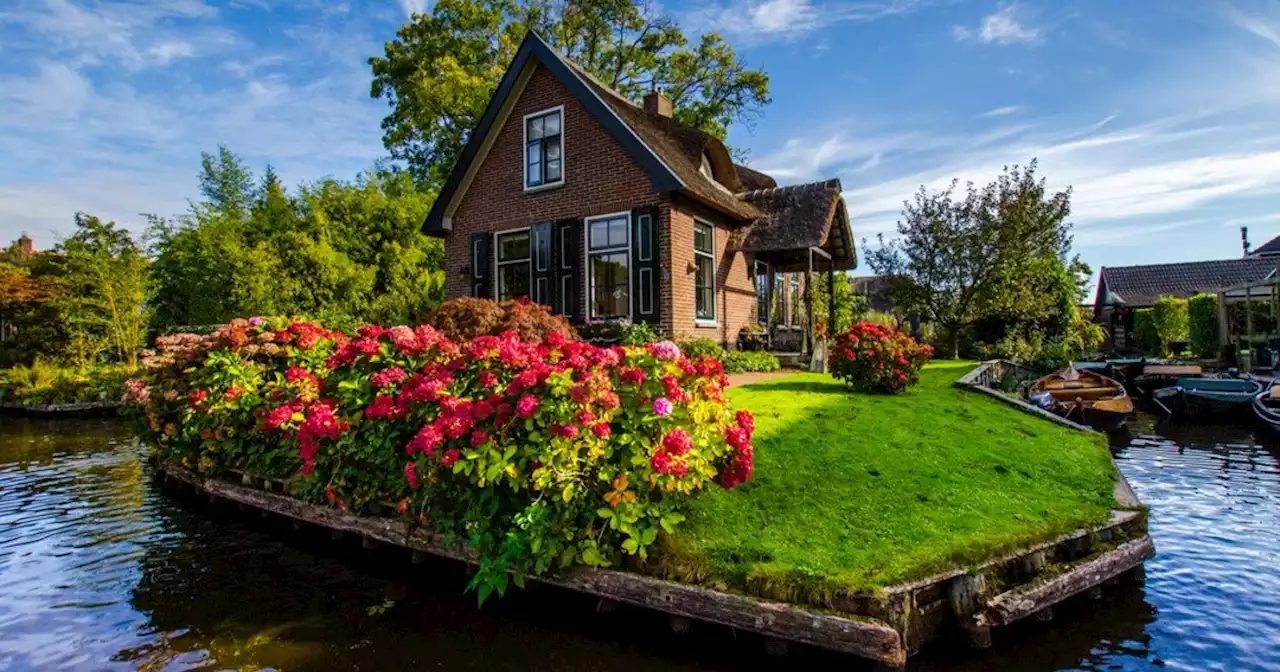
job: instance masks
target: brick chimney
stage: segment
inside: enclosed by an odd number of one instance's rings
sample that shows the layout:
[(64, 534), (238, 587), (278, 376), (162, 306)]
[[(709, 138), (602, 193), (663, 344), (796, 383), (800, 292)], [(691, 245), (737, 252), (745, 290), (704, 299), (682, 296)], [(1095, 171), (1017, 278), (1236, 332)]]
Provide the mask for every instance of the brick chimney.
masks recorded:
[(647, 94), (644, 99), (644, 110), (649, 114), (669, 118), (673, 117), (673, 109), (671, 101), (659, 91), (655, 90)]
[(19, 252), (23, 257), (30, 257), (34, 252), (33, 242), (31, 238), (24, 233), (18, 238), (17, 244)]

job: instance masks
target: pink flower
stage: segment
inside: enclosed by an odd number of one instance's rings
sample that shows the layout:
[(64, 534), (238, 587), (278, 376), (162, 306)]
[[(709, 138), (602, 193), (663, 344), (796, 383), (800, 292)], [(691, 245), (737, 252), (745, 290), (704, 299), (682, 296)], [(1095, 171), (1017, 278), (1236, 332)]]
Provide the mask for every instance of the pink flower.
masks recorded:
[(659, 450), (651, 457), (651, 468), (656, 472), (660, 474), (665, 474), (670, 471), (672, 464), (671, 457), (664, 450)]
[(421, 486), (417, 472), (417, 462), (409, 462), (405, 467), (404, 472), (410, 488), (416, 490)]
[(750, 444), (750, 435), (746, 429), (738, 426), (733, 426), (726, 428), (725, 433), (726, 440), (729, 445), (737, 450)]
[(592, 431), (595, 436), (602, 439), (608, 439), (611, 435), (611, 426), (607, 423), (602, 422), (592, 426)]
[(441, 465), (446, 468), (450, 468), (456, 464), (462, 453), (459, 449), (454, 448), (445, 451), (441, 458)]
[(397, 367), (393, 367), (388, 369), (376, 372), (371, 377), (371, 384), (376, 389), (382, 389), (402, 381), (406, 378), (406, 372), (401, 368)]
[(676, 360), (681, 356), (681, 352), (678, 346), (674, 342), (667, 340), (653, 343), (648, 346), (648, 350), (653, 357), (664, 360)]
[(741, 427), (746, 430), (749, 434), (754, 432), (755, 426), (754, 418), (751, 412), (745, 408), (737, 411), (735, 419), (739, 427)]
[(689, 452), (693, 445), (692, 439), (685, 430), (678, 428), (671, 431), (663, 440), (663, 445), (665, 449), (675, 456), (679, 456)]
[(440, 428), (433, 424), (423, 425), (413, 438), (406, 446), (406, 453), (411, 456), (419, 452), (423, 453), (429, 456), (434, 456), (436, 450), (444, 441), (444, 435)]
[(470, 439), (470, 443), (472, 447), (479, 447), (486, 443), (489, 439), (488, 433), (480, 429), (477, 429), (472, 432)]
[(253, 317), (249, 319), (249, 324), (256, 327), (262, 325), (263, 321), (261, 317)]
[(525, 419), (530, 418), (538, 408), (540, 402), (538, 398), (532, 395), (524, 395), (517, 401), (516, 410), (518, 417)]
[(665, 417), (670, 415), (673, 409), (673, 406), (671, 401), (665, 397), (659, 397), (653, 401), (652, 407), (655, 414), (660, 417)]

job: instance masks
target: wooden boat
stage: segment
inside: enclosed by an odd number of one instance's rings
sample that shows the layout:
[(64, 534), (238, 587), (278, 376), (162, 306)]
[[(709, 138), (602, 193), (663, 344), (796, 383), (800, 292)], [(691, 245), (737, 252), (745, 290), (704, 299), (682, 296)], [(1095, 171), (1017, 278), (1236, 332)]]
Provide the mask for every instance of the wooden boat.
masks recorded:
[(1134, 408), (1133, 403), (1123, 385), (1114, 379), (1092, 371), (1083, 371), (1069, 368), (1062, 371), (1047, 375), (1035, 381), (1031, 388), (1031, 395), (1048, 395), (1053, 399), (1052, 411), (1064, 417), (1082, 423), (1102, 432), (1111, 432), (1123, 427)]
[(1263, 384), (1251, 378), (1179, 378), (1174, 386), (1156, 390), (1151, 398), (1173, 416), (1202, 417), (1227, 416), (1244, 411), (1250, 407), (1256, 397), (1263, 389)]
[(1280, 385), (1273, 384), (1270, 388), (1265, 389), (1255, 396), (1252, 405), (1255, 415), (1266, 425), (1276, 432), (1280, 432)]
[(1203, 376), (1204, 372), (1201, 366), (1193, 364), (1174, 364), (1156, 364), (1143, 367), (1142, 373), (1133, 379), (1133, 392), (1144, 397), (1149, 397), (1157, 390), (1175, 386), (1180, 378), (1198, 378)]

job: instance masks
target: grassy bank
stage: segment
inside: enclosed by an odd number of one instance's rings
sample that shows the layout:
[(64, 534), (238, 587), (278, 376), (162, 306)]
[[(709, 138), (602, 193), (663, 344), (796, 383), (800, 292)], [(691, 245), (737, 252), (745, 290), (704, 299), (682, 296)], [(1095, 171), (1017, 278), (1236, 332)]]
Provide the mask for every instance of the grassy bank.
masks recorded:
[(124, 383), (136, 370), (123, 365), (100, 365), (81, 367), (67, 367), (38, 362), (30, 366), (18, 366), (8, 369), (0, 369), (0, 403), (14, 403), (26, 406), (37, 406), (51, 404), (68, 404), (84, 402), (112, 402), (119, 401), (124, 391)]
[(757, 419), (755, 475), (750, 482), (732, 491), (709, 492), (695, 501), (688, 525), (666, 543), (660, 569), (674, 578), (734, 588), (780, 599), (814, 601), (834, 592), (879, 587), (920, 578), (937, 571), (990, 558), (997, 553), (1105, 519), (1113, 504), (1113, 468), (1103, 439), (1046, 422), (976, 394), (953, 388), (952, 382), (971, 368), (971, 363), (945, 362), (926, 366), (919, 385), (898, 396), (855, 395), (827, 375), (797, 374), (731, 390), (733, 406), (752, 409)]

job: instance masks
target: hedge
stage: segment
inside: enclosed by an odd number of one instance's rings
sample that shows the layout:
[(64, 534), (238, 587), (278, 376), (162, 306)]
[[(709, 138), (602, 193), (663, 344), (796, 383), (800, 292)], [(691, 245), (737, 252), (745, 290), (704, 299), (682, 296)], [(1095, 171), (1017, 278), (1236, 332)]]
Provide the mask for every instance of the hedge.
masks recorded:
[(1189, 338), (1191, 353), (1198, 358), (1212, 358), (1219, 356), (1219, 342), (1220, 328), (1218, 295), (1209, 293), (1200, 293), (1188, 299)]
[(571, 565), (616, 566), (628, 555), (643, 557), (660, 532), (674, 533), (690, 496), (714, 482), (729, 489), (751, 477), (753, 417), (745, 410), (732, 415), (722, 394), (727, 381), (717, 359), (688, 359), (672, 342), (602, 348), (552, 332), (540, 341), (521, 341), (513, 332), (455, 342), (431, 327), (361, 327), (354, 339), (314, 323), (259, 318), (236, 321), (209, 336), (181, 335), (157, 339), (158, 350), (145, 358), (144, 375), (129, 381), (125, 400), (136, 406), (143, 431), (162, 457), (217, 476), (235, 470), (286, 480), (291, 495), (352, 511), (378, 511), (389, 502), (404, 516), (479, 554), (480, 560), (473, 582), (481, 598), (506, 588), (509, 576), (545, 572)]
[(1135, 341), (1143, 352), (1156, 354), (1160, 349), (1160, 340), (1155, 325), (1152, 308), (1144, 308), (1135, 310), (1133, 318), (1133, 333)]

